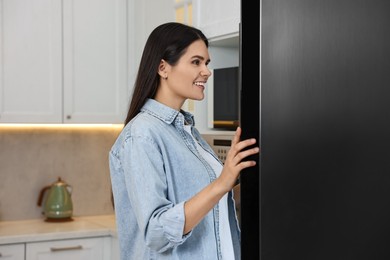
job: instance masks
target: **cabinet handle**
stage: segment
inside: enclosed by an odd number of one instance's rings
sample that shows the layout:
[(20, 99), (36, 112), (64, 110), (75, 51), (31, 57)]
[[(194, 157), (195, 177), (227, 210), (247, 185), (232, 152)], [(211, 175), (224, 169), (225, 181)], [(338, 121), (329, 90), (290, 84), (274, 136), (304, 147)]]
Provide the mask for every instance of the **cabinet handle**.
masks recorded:
[(84, 248), (80, 245), (76, 246), (64, 247), (53, 247), (49, 249), (53, 252), (63, 251), (72, 250), (80, 250)]

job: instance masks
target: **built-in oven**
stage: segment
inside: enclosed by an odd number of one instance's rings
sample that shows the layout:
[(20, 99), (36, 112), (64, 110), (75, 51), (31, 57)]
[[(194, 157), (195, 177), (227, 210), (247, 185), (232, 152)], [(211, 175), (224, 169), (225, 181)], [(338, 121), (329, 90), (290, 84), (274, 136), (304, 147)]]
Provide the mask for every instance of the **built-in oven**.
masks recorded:
[[(211, 131), (213, 132), (201, 134), (203, 137), (208, 143), (212, 148), (222, 162), (225, 163), (226, 157), (229, 150), (230, 149), (232, 140), (235, 132), (233, 131)], [(241, 213), (240, 208), (241, 210), (240, 195), (240, 184), (238, 184), (233, 188), (236, 210), (238, 219), (241, 224)]]

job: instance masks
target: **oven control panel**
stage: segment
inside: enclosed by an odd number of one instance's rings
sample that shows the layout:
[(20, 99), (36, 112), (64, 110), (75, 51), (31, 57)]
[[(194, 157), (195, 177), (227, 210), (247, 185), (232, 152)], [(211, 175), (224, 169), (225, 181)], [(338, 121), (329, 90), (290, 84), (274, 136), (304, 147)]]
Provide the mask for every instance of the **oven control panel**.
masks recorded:
[(217, 155), (220, 160), (224, 163), (226, 159), (227, 154), (231, 146), (231, 142), (233, 138), (235, 132), (229, 133), (224, 132), (224, 134), (217, 134), (219, 133), (213, 134), (202, 134), (203, 137), (213, 149), (214, 151)]

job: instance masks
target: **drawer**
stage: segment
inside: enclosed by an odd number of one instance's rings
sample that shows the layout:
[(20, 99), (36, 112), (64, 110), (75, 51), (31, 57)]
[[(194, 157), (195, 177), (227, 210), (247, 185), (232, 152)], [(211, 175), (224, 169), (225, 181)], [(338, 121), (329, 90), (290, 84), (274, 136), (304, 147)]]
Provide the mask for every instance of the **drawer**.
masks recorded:
[(35, 242), (26, 244), (26, 260), (66, 260), (70, 259), (75, 260), (102, 260), (109, 259), (110, 251), (110, 237), (97, 237), (95, 238), (73, 239), (62, 240), (58, 240), (45, 242)]
[(0, 260), (24, 260), (25, 250), (25, 244), (23, 243), (21, 244), (14, 244), (4, 245), (0, 245)]

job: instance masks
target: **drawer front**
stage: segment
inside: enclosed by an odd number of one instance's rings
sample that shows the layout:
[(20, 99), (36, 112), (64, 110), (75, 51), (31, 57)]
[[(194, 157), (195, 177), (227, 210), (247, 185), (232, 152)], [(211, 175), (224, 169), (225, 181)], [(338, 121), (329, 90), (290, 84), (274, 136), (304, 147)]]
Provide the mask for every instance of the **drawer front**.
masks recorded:
[(109, 258), (110, 248), (110, 237), (100, 237), (98, 238), (74, 239), (65, 240), (61, 240), (46, 242), (42, 242), (26, 243), (26, 260), (70, 260), (68, 259), (77, 260), (103, 260)]
[(8, 245), (0, 245), (0, 260), (24, 260), (25, 250), (25, 244), (12, 244)]

